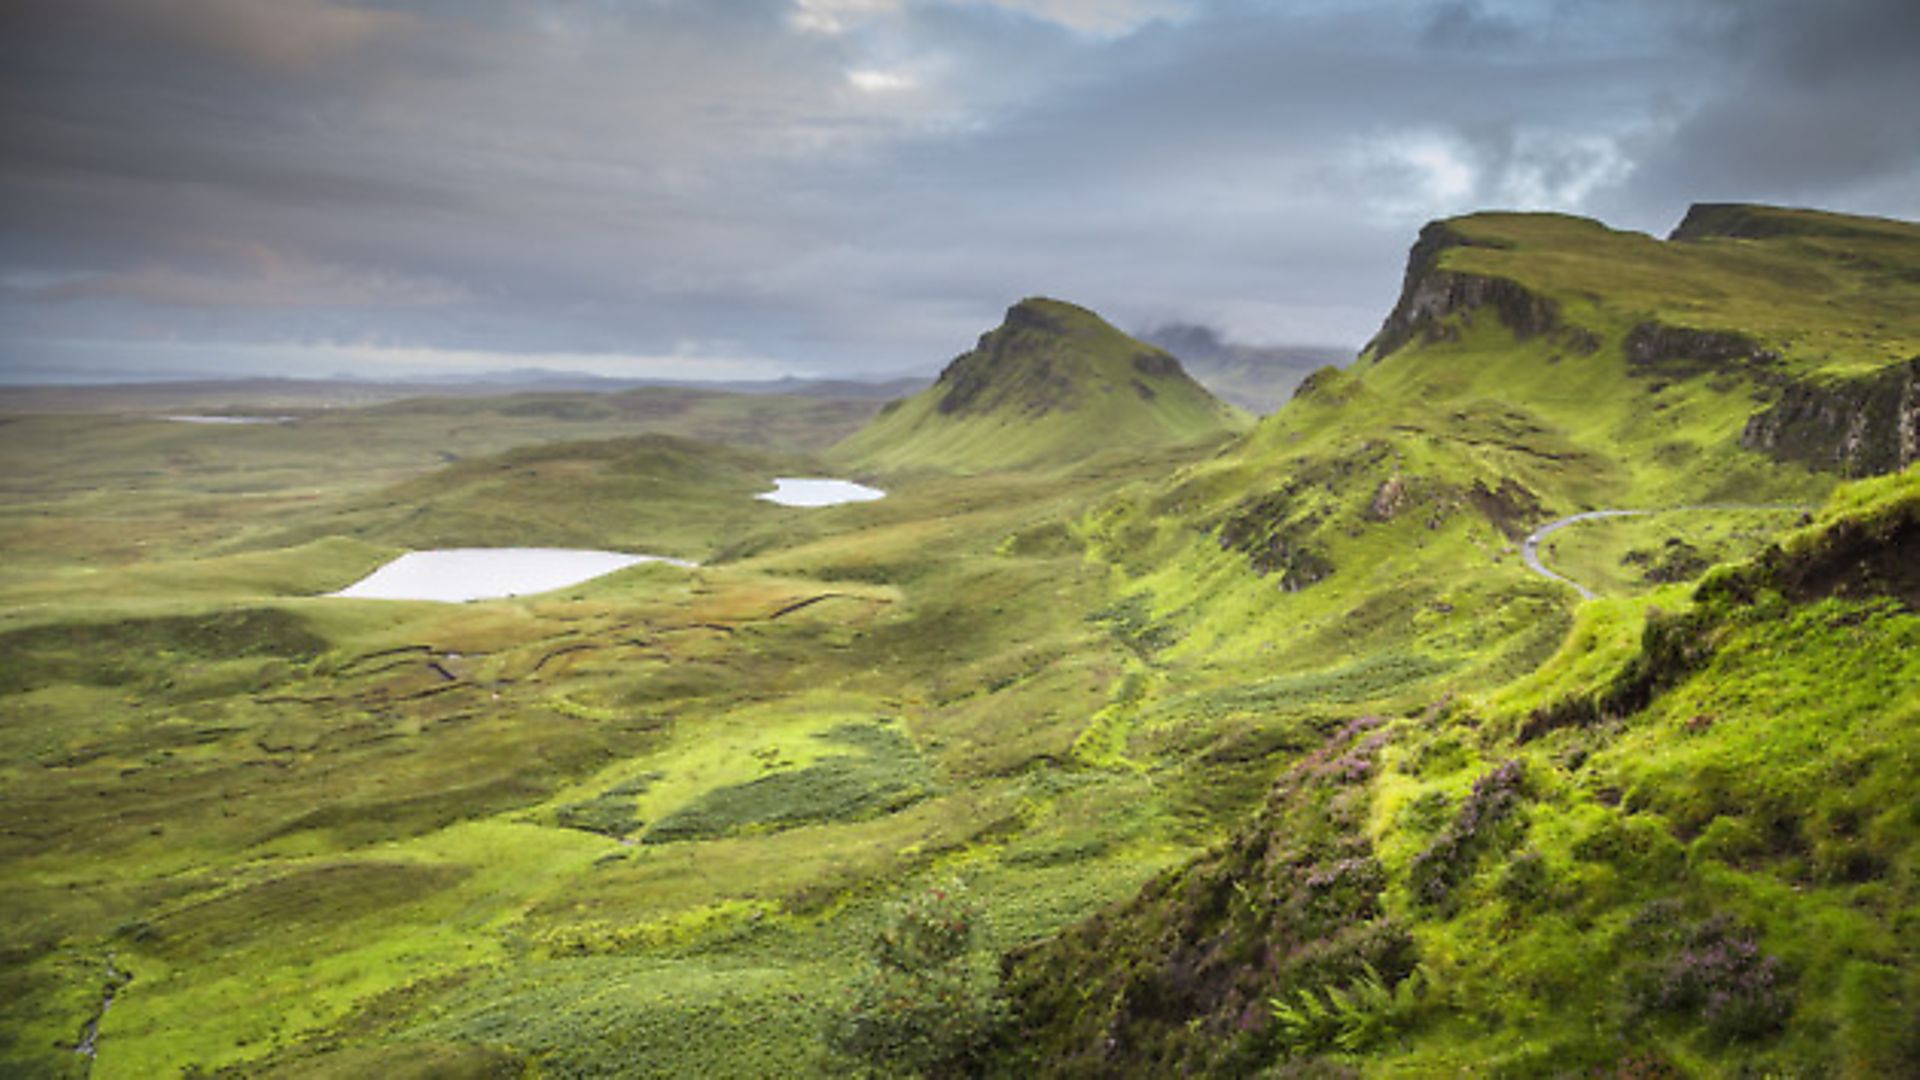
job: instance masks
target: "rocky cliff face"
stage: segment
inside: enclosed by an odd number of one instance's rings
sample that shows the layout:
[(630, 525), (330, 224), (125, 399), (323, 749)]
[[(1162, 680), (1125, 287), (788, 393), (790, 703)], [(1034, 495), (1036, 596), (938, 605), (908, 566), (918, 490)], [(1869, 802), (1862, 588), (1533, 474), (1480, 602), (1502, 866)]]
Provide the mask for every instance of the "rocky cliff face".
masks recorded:
[(1670, 241), (1693, 242), (1714, 238), (1765, 240), (1780, 237), (1821, 237), (1837, 239), (1885, 237), (1889, 230), (1911, 230), (1910, 224), (1888, 219), (1804, 209), (1794, 209), (1758, 204), (1726, 203), (1698, 203), (1692, 205), (1681, 222), (1668, 236)]
[(1623, 343), (1627, 359), (1636, 371), (1683, 376), (1713, 370), (1727, 370), (1736, 366), (1761, 367), (1778, 361), (1778, 354), (1762, 347), (1751, 338), (1737, 332), (1679, 327), (1650, 321), (1638, 324), (1629, 331)]
[(1920, 356), (1862, 378), (1824, 382), (1789, 382), (1774, 405), (1750, 418), (1741, 437), (1742, 445), (1777, 458), (1854, 477), (1896, 472), (1920, 460)]
[[(1468, 246), (1498, 246), (1464, 235), (1443, 222), (1433, 222), (1424, 227), (1410, 252), (1400, 299), (1366, 349), (1376, 358), (1388, 355), (1417, 338), (1430, 343), (1451, 338), (1456, 332), (1443, 321), (1452, 315), (1491, 306), (1503, 324), (1522, 340), (1561, 329), (1558, 305), (1511, 279), (1439, 269), (1440, 256), (1449, 248)], [(1599, 344), (1589, 334), (1577, 330), (1572, 344), (1589, 353)]]

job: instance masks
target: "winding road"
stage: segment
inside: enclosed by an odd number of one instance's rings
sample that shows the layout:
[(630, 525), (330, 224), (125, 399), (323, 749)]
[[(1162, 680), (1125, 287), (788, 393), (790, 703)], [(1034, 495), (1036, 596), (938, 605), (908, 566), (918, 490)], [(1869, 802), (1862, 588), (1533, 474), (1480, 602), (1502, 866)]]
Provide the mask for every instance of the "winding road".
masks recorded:
[(1540, 559), (1538, 549), (1541, 542), (1554, 532), (1579, 522), (1619, 517), (1644, 516), (1664, 513), (1714, 511), (1731, 512), (1778, 511), (1809, 512), (1816, 508), (1808, 505), (1786, 504), (1724, 505), (1681, 506), (1654, 510), (1642, 509), (1607, 509), (1582, 512), (1544, 524), (1536, 529), (1522, 542), (1521, 553), (1527, 568), (1541, 577), (1570, 586), (1585, 600), (1595, 599), (1597, 594), (1583, 585), (1548, 568)]

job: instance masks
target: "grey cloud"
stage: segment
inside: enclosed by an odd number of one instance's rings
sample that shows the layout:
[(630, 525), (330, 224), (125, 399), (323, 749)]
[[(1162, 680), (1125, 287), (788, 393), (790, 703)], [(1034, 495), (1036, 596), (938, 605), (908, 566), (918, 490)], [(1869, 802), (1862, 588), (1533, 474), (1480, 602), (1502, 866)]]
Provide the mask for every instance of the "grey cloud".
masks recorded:
[(1884, 0), (1842, 0), (1830, 25), (1791, 3), (1481, 0), (1270, 3), (1266, 0), (910, 0), (829, 5), (811, 28), (788, 0), (511, 0), (504, 2), (19, 0), (0, 10), (0, 282), (0, 338), (227, 342), (380, 341), (425, 348), (508, 352), (754, 355), (817, 371), (928, 368), (963, 347), (1015, 297), (1039, 291), (1090, 303), (1126, 326), (1195, 319), (1247, 340), (1362, 340), (1391, 301), (1407, 242), (1425, 217), (1502, 203), (1608, 213), (1643, 228), (1671, 224), (1688, 201), (1763, 189), (1868, 212), (1897, 210), (1913, 166), (1913, 78), (1893, 43), (1913, 22)]
[(1525, 36), (1522, 26), (1517, 20), (1497, 14), (1489, 14), (1477, 0), (1450, 0), (1436, 5), (1429, 15), (1422, 37), (1424, 44), (1437, 47), (1507, 47), (1522, 41)]
[(1640, 172), (1624, 197), (1660, 196), (1848, 203), (1853, 193), (1897, 183), (1907, 189), (1906, 197), (1865, 207), (1885, 213), (1920, 215), (1920, 112), (1910, 105), (1920, 99), (1920, 8), (1906, 0), (1834, 0), (1816, 5), (1770, 0), (1737, 5), (1719, 0), (1701, 6), (1705, 33), (1694, 39), (1693, 61), (1710, 66), (1716, 76), (1707, 93), (1683, 109), (1667, 137), (1647, 148)]

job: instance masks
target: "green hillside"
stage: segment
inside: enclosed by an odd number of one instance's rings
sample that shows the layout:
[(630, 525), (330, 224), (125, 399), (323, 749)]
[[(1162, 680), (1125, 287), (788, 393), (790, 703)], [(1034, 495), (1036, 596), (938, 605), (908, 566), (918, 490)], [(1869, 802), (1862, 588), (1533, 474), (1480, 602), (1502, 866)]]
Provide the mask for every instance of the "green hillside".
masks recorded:
[(1020, 1075), (1247, 1075), (1281, 1062), (1279, 1075), (1659, 1076), (1905, 1076), (1920, 1059), (1919, 825), (1913, 764), (1920, 752), (1920, 472), (1845, 488), (1814, 523), (1751, 562), (1717, 570), (1696, 588), (1584, 609), (1565, 645), (1540, 672), (1495, 694), (1438, 700), (1423, 714), (1356, 719), (1286, 771), (1251, 822), (1200, 860), (1164, 874), (1129, 901), (1014, 959), (1008, 984), (1016, 1017), (1004, 1051)]
[[(1898, 1075), (1915, 1051), (1916, 634), (1918, 245), (1904, 224), (1750, 207), (1704, 207), (1666, 242), (1556, 215), (1476, 215), (1430, 226), (1414, 249), (1403, 297), (1355, 367), (1323, 370), (1250, 431), (1163, 358), (1074, 307), (1027, 300), (940, 380), (821, 458), (869, 404), (593, 393), (302, 410), (285, 424), (191, 426), (114, 412), (14, 415), (0, 426), (0, 810), (0, 1074), (38, 1076), (850, 1076), (927, 1024), (891, 1062), (988, 1075)], [(403, 547), (531, 542), (686, 555), (540, 595), (454, 605), (326, 598)], [(901, 949), (900, 911), (936, 912), (958, 957), (930, 1012), (870, 976)], [(885, 472), (885, 499), (817, 510), (755, 500), (771, 476), (831, 472)]]
[[(1093, 522), (1094, 542), (1183, 651), (1218, 662), (1285, 652), (1290, 667), (1345, 664), (1377, 649), (1403, 652), (1407, 671), (1507, 677), (1554, 645), (1572, 593), (1527, 572), (1518, 544), (1533, 527), (1583, 510), (1766, 506), (1747, 540), (1717, 550), (1735, 556), (1821, 499), (1843, 472), (1887, 472), (1919, 458), (1920, 372), (1909, 358), (1920, 357), (1920, 228), (1868, 221), (1860, 257), (1820, 214), (1821, 234), (1663, 241), (1560, 215), (1482, 214), (1429, 225), (1412, 251), (1403, 295), (1359, 365), (1325, 370), (1230, 450), (1106, 508)], [(1551, 544), (1575, 551), (1608, 525), (1570, 528)], [(1641, 535), (1639, 557), (1673, 537)], [(1782, 415), (1785, 438), (1763, 438)], [(1844, 354), (1851, 376), (1831, 372)]]
[(927, 469), (961, 472), (1069, 465), (1115, 449), (1133, 452), (1215, 440), (1246, 425), (1245, 415), (1208, 394), (1168, 353), (1130, 338), (1087, 310), (1055, 300), (1031, 297), (1011, 307), (1002, 326), (982, 336), (976, 348), (952, 361), (930, 389), (889, 405), (868, 426), (831, 450), (832, 457), (864, 469), (895, 471)]
[[(1328, 736), (1277, 783), (1253, 822), (1199, 861), (1158, 878), (1137, 897), (1012, 960), (1011, 1071), (1064, 1074), (1381, 1075), (1899, 1075), (1915, 1054), (1913, 742), (1920, 459), (1920, 228), (1838, 215), (1724, 206), (1696, 210), (1668, 242), (1556, 215), (1483, 214), (1429, 225), (1412, 251), (1402, 297), (1356, 368), (1324, 371), (1231, 450), (1110, 502), (1088, 520), (1088, 537), (1156, 650), (1125, 753), (1140, 761), (1157, 729), (1199, 721), (1256, 733), (1291, 715)], [(1602, 594), (1593, 604), (1524, 565), (1521, 541), (1538, 525), (1599, 508), (1645, 512), (1571, 525), (1540, 547), (1546, 561)], [(1815, 527), (1780, 540), (1849, 474), (1907, 471), (1837, 494)]]

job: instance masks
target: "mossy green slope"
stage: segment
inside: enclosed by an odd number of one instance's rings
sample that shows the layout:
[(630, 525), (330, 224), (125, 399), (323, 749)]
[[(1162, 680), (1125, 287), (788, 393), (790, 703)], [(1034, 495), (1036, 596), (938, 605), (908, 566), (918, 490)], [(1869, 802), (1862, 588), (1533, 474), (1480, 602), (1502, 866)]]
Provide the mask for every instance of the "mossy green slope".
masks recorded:
[[(0, 1071), (83, 1073), (75, 1046), (117, 974), (132, 974), (101, 1023), (94, 1077), (228, 1070), (243, 1074), (844, 1075), (818, 1037), (888, 896), (930, 876), (960, 873), (989, 908), (983, 938), (997, 952), (1055, 933), (1245, 824), (1278, 773), (1343, 729), (1264, 811), (1274, 840), (1174, 875), (1148, 909), (1177, 894), (1229, 912), (1224, 952), (1197, 938), (1164, 975), (1092, 964), (1152, 956), (1166, 925), (1124, 916), (1133, 936), (1073, 931), (1096, 961), (1032, 961), (1076, 1017), (1113, 1019), (1118, 1056), (1042, 1019), (1016, 975), (1031, 1042), (1097, 1071), (1264, 1068), (1277, 1041), (1240, 1043), (1193, 988), (1241, 996), (1231, 1025), (1259, 1023), (1262, 993), (1364, 999), (1423, 964), (1432, 986), (1352, 1023), (1287, 1028), (1297, 1057), (1337, 1055), (1341, 1039), (1396, 1056), (1353, 1060), (1414, 1075), (1606, 1064), (1621, 1037), (1710, 1074), (1730, 1062), (1791, 1075), (1822, 1048), (1883, 1064), (1904, 1050), (1866, 1000), (1911, 1006), (1911, 864), (1898, 815), (1806, 801), (1864, 784), (1878, 806), (1901, 805), (1912, 647), (1911, 614), (1887, 608), (1893, 563), (1820, 596), (1813, 573), (1688, 601), (1699, 566), (1763, 546), (1803, 511), (1638, 518), (1555, 535), (1563, 570), (1614, 569), (1595, 604), (1526, 571), (1514, 543), (1532, 524), (1587, 507), (1824, 499), (1844, 467), (1743, 446), (1752, 416), (1812, 369), (1719, 354), (1637, 367), (1628, 341), (1647, 316), (1594, 274), (1666, 271), (1605, 259), (1554, 286), (1567, 243), (1801, 261), (1897, 305), (1900, 285), (1822, 255), (1779, 256), (1799, 236), (1705, 236), (1668, 245), (1562, 219), (1511, 218), (1508, 248), (1448, 247), (1433, 263), (1497, 255), (1538, 308), (1487, 285), (1460, 285), (1401, 346), (1326, 375), (1240, 444), (1149, 445), (1107, 434), (1088, 462), (1073, 412), (1032, 418), (1076, 448), (1025, 470), (905, 460), (879, 502), (800, 512), (751, 499), (759, 469), (802, 463), (654, 441), (578, 442), (639, 427), (637, 414), (576, 420), (416, 401), (371, 470), (336, 451), (386, 427), (371, 409), (249, 432), (57, 417), (75, 448), (20, 470), (0, 539), (0, 648), (22, 674), (0, 684), (6, 917), (0, 920)], [(319, 599), (406, 544), (564, 542), (689, 554), (703, 567), (642, 566), (547, 596), (453, 606)], [(1632, 1021), (1610, 1016), (1654, 1002), (1621, 957), (1633, 949), (1745, 951), (1757, 973), (1775, 956), (1795, 986), (1787, 1035), (1742, 1036), (1676, 998)], [(1781, 882), (1844, 901), (1808, 917), (1845, 948), (1822, 954), (1756, 899)], [(1892, 487), (1848, 488), (1832, 516), (1879, 523)], [(1625, 557), (1666, 550), (1678, 522), (1697, 552), (1644, 579)], [(1775, 852), (1776, 804), (1821, 814)], [(811, 447), (838, 420), (783, 413)], [(986, 385), (975, 396), (1017, 409), (1034, 392)], [(976, 445), (991, 458), (1020, 432), (986, 425)], [(568, 443), (489, 457), (537, 431)], [(1300, 955), (1246, 952), (1267, 932)], [(52, 420), (7, 424), (15, 447)], [(164, 444), (164, 462), (112, 450)], [(93, 495), (94, 467), (125, 478)], [(1759, 768), (1774, 755), (1813, 772)], [(1582, 302), (1614, 319), (1570, 319)]]
[(1564, 649), (1536, 675), (1496, 694), (1461, 697), (1402, 720), (1358, 720), (1288, 772), (1251, 823), (1204, 858), (1160, 877), (1133, 900), (1009, 961), (1016, 1020), (1004, 1059), (1020, 1075), (1767, 1075), (1865, 1077), (1908, 1075), (1920, 1054), (1920, 944), (1913, 931), (1920, 900), (1920, 780), (1920, 471), (1843, 488), (1816, 522), (1756, 558), (1657, 599), (1588, 607)]
[[(1510, 843), (1512, 828), (1495, 821), (1532, 793), (1502, 762), (1538, 745), (1576, 743), (1550, 767), (1576, 771), (1592, 732), (1661, 706), (1678, 675), (1630, 676), (1649, 604), (1680, 605), (1709, 562), (1762, 548), (1851, 472), (1887, 472), (1914, 461), (1912, 358), (1920, 353), (1920, 230), (1902, 223), (1746, 207), (1700, 211), (1668, 242), (1558, 215), (1483, 214), (1430, 225), (1413, 249), (1402, 298), (1354, 369), (1324, 371), (1233, 448), (1107, 503), (1083, 523), (1090, 549), (1109, 567), (1137, 639), (1151, 642), (1146, 683), (1116, 744), (1136, 755), (1184, 724), (1259, 732), (1263, 716), (1290, 714), (1329, 731), (1355, 715), (1425, 717), (1390, 725), (1411, 761), (1369, 729), (1349, 729), (1280, 788), (1244, 842), (1152, 885), (1126, 912), (1091, 923), (1016, 965), (1012, 986), (1030, 1023), (1013, 1038), (1067, 1074), (1249, 1072), (1283, 1059), (1385, 1047), (1414, 1004), (1381, 997), (1421, 957), (1445, 985), (1452, 1027), (1386, 1067), (1420, 1075), (1491, 1067), (1517, 1076), (1624, 1062), (1638, 1039), (1664, 1060), (1714, 1072), (1728, 1060), (1787, 1063), (1791, 1074), (1833, 1049), (1885, 1066), (1905, 1047), (1877, 1014), (1834, 1019), (1832, 998), (1809, 1008), (1819, 1019), (1785, 1039), (1717, 1051), (1747, 1021), (1760, 1027), (1781, 1001), (1754, 991), (1748, 1021), (1702, 1011), (1712, 990), (1744, 994), (1763, 969), (1742, 959), (1716, 974), (1731, 986), (1701, 989), (1693, 972), (1629, 968), (1620, 957), (1635, 948), (1749, 957), (1770, 890), (1798, 885), (1765, 871), (1725, 920), (1716, 893), (1690, 892), (1671, 926), (1631, 939), (1542, 921), (1536, 958), (1502, 961), (1517, 917), (1489, 887), (1463, 908), (1470, 931), (1442, 931), (1486, 851)], [(1879, 616), (1873, 598), (1820, 601), (1809, 594), (1792, 601), (1861, 606), (1813, 615), (1762, 602), (1690, 628), (1703, 636), (1749, 634), (1739, 664), (1685, 674), (1701, 698), (1739, 702), (1758, 722), (1770, 705), (1745, 688), (1808, 681), (1788, 698), (1809, 735), (1782, 736), (1798, 755), (1845, 729), (1814, 714), (1827, 690), (1862, 723), (1862, 745), (1889, 746), (1903, 738), (1873, 710), (1912, 711), (1899, 688), (1913, 648), (1911, 610)], [(1511, 870), (1515, 896), (1562, 857), (1580, 870), (1550, 900), (1624, 921), (1675, 871), (1672, 861), (1588, 870), (1608, 840), (1567, 848), (1598, 821), (1569, 814), (1554, 842)], [(1598, 507), (1673, 512), (1561, 532), (1546, 553), (1617, 597), (1578, 608), (1575, 592), (1527, 571), (1518, 544), (1538, 524)], [(1882, 988), (1912, 948), (1897, 917), (1869, 932), (1873, 966), (1849, 976)], [(1598, 1037), (1526, 1000), (1564, 994), (1607, 1018)], [(1569, 938), (1594, 951), (1578, 994), (1553, 976)], [(1833, 994), (1839, 962), (1803, 943), (1791, 960)], [(1847, 687), (1820, 687), (1841, 651), (1861, 649)], [(1849, 646), (1818, 628), (1826, 618), (1872, 625)], [(1909, 865), (1911, 855), (1827, 856), (1861, 868)], [(1764, 754), (1717, 766), (1768, 783)], [(1901, 576), (1882, 565), (1869, 595), (1902, 594)], [(1524, 675), (1537, 669), (1566, 692), (1550, 704)], [(1851, 1025), (1860, 1042), (1839, 1046), (1821, 1024)], [(1621, 990), (1674, 976), (1691, 991)], [(1629, 787), (1600, 786), (1592, 801), (1610, 809)], [(1671, 798), (1714, 779), (1672, 775)], [(1277, 1022), (1262, 995), (1283, 997), (1292, 1020)], [(1689, 1014), (1641, 1027), (1656, 1005)], [(1707, 819), (1673, 828), (1683, 849)], [(1813, 814), (1817, 784), (1789, 796)], [(1528, 760), (1516, 774), (1532, 785), (1547, 775)], [(1770, 423), (1805, 450), (1782, 454)], [(1645, 646), (1654, 652), (1686, 636), (1671, 630)], [(1364, 999), (1373, 1013), (1324, 1018)], [(1415, 791), (1376, 770), (1426, 779)], [(1885, 549), (1915, 559), (1911, 535)], [(1638, 775), (1648, 759), (1622, 755), (1620, 766)], [(1627, 848), (1652, 840), (1642, 817)], [(1793, 934), (1832, 916), (1820, 907)]]
[(1186, 374), (1170, 354), (1125, 335), (1088, 310), (1055, 300), (1031, 297), (1011, 307), (1002, 326), (982, 336), (976, 348), (954, 360), (929, 390), (887, 406), (868, 426), (831, 450), (832, 457), (865, 469), (891, 471), (926, 469), (960, 472), (1070, 465), (1107, 451), (1140, 451), (1217, 439), (1246, 426), (1246, 415), (1217, 399)]
[[(1904, 380), (1920, 340), (1920, 228), (1866, 219), (1858, 241), (1829, 215), (1810, 215), (1813, 237), (1790, 231), (1763, 239), (1707, 236), (1668, 242), (1554, 214), (1481, 214), (1430, 225), (1412, 251), (1404, 293), (1366, 355), (1352, 370), (1325, 369), (1237, 444), (1154, 488), (1111, 502), (1087, 522), (1090, 542), (1172, 646), (1167, 657), (1226, 669), (1251, 661), (1279, 675), (1336, 670), (1385, 654), (1428, 685), (1485, 686), (1524, 671), (1556, 643), (1575, 594), (1529, 574), (1517, 544), (1534, 527), (1578, 511), (1760, 504), (1784, 508), (1751, 520), (1782, 528), (1850, 471), (1884, 471), (1912, 460), (1907, 450), (1864, 453), (1914, 438), (1920, 390), (1891, 387), (1879, 412), (1810, 408), (1833, 419), (1840, 456), (1778, 454), (1754, 435), (1771, 409), (1834, 365)], [(1802, 222), (1795, 212), (1777, 211), (1768, 220)], [(1659, 548), (1663, 538), (1646, 532), (1638, 542)], [(1554, 541), (1577, 547), (1577, 529)]]

